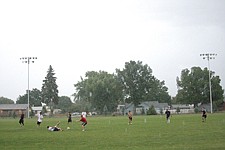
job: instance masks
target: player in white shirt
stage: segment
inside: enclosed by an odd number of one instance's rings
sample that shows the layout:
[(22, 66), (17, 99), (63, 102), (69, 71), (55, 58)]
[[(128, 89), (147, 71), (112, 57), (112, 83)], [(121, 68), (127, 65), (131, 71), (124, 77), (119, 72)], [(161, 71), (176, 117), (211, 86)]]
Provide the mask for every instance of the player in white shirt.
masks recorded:
[(37, 117), (38, 117), (37, 124), (38, 127), (40, 127), (40, 125), (42, 122), (43, 117), (42, 112), (40, 112)]
[(55, 126), (51, 127), (53, 126), (47, 126), (48, 131), (62, 131), (64, 130), (60, 128), (57, 126), (61, 123), (59, 121)]

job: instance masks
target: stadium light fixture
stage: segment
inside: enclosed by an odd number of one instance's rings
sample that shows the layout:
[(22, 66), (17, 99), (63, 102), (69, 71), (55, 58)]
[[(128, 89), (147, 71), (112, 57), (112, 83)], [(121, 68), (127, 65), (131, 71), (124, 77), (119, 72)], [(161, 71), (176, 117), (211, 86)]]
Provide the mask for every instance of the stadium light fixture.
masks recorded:
[(34, 63), (34, 59), (35, 60), (38, 58), (36, 57), (22, 57), (19, 59), (23, 62), (21, 63), (27, 63), (28, 65), (28, 88), (27, 92), (28, 96), (27, 99), (28, 97), (28, 110), (27, 117), (30, 118), (29, 110), (30, 108), (29, 104), (30, 106), (29, 97), (30, 99), (29, 92), (29, 65), (30, 63)]
[(210, 68), (210, 60), (212, 59), (216, 59), (214, 58), (218, 55), (214, 53), (207, 53), (205, 54), (200, 54), (200, 56), (204, 59), (208, 60), (208, 64), (209, 76), (209, 85), (210, 99), (210, 110), (212, 114), (213, 112), (213, 107), (212, 104), (213, 106), (212, 101), (212, 93), (211, 82), (211, 78), (210, 71), (211, 73)]

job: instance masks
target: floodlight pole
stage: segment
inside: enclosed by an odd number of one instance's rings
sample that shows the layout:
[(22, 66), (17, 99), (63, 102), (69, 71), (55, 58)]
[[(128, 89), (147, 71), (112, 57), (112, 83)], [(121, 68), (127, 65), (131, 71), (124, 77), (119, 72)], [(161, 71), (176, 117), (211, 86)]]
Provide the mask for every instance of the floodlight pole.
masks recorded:
[(207, 59), (208, 60), (208, 64), (209, 76), (209, 85), (210, 99), (210, 108), (212, 114), (213, 112), (212, 104), (213, 106), (212, 101), (212, 93), (211, 82), (210, 67), (210, 61), (211, 59), (215, 59), (215, 56), (217, 56), (217, 54), (211, 53), (207, 53), (205, 54), (201, 54), (199, 55), (203, 57), (203, 59)]
[(29, 92), (29, 65), (30, 63), (34, 63), (34, 60), (38, 58), (36, 57), (23, 57), (19, 59), (22, 60), (22, 63), (27, 63), (28, 65), (28, 88), (27, 92), (28, 96), (27, 99), (28, 97), (28, 110), (27, 117), (30, 118), (29, 111), (29, 107), (30, 109), (29, 104), (30, 106), (29, 101), (29, 97), (30, 99)]

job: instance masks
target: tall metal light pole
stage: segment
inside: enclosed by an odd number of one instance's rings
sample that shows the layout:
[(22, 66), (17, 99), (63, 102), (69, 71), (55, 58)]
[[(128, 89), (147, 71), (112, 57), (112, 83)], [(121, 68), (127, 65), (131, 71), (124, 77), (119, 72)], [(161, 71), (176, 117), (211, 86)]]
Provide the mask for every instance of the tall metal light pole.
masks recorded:
[(201, 57), (203, 57), (203, 59), (207, 59), (208, 60), (208, 64), (209, 76), (209, 84), (210, 98), (210, 108), (212, 114), (213, 112), (212, 104), (213, 106), (212, 101), (212, 97), (211, 82), (210, 67), (210, 61), (211, 59), (215, 59), (215, 55), (216, 56), (218, 55), (214, 53), (208, 53), (204, 54), (200, 54)]
[(19, 59), (23, 62), (21, 63), (27, 63), (28, 65), (28, 88), (27, 92), (28, 96), (28, 110), (27, 117), (30, 118), (29, 111), (29, 107), (30, 109), (29, 104), (30, 106), (29, 101), (29, 96), (30, 98), (29, 93), (29, 65), (30, 63), (34, 63), (34, 60), (38, 58), (36, 57), (23, 57)]

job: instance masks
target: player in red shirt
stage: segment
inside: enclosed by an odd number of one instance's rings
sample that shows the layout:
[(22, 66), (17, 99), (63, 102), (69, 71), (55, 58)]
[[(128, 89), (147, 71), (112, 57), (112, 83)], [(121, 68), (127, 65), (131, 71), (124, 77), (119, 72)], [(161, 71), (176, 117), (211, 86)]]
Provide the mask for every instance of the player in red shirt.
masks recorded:
[(82, 131), (85, 131), (85, 126), (87, 125), (87, 121), (85, 117), (82, 115), (81, 116), (80, 120), (76, 120), (79, 122), (79, 121), (83, 123), (81, 124), (82, 126)]

